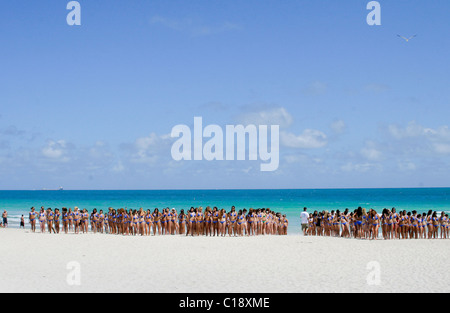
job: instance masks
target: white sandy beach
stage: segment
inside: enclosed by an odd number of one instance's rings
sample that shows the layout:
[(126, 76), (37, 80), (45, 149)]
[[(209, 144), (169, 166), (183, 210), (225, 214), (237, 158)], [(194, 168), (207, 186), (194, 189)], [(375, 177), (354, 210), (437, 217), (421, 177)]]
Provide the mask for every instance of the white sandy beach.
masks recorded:
[[(0, 264), (2, 271), (0, 283), (0, 292), (190, 292), (258, 293), (349, 292), (450, 292), (450, 272), (447, 267), (450, 256), (450, 240), (363, 241), (352, 239), (305, 237), (299, 235), (260, 237), (230, 238), (169, 236), (153, 237), (129, 237), (97, 234), (75, 235), (33, 234), (28, 230), (0, 229)], [(74, 269), (67, 269), (68, 263), (74, 261), (80, 265), (80, 286), (70, 286), (66, 280)], [(367, 278), (374, 270), (367, 268), (367, 263), (377, 261), (380, 266), (380, 285), (368, 285)]]

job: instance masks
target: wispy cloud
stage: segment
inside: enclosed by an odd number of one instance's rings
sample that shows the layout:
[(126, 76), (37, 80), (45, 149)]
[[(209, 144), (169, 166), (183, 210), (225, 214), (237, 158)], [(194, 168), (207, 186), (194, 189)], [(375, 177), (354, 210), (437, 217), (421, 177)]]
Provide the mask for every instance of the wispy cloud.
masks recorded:
[(324, 94), (327, 92), (328, 87), (326, 83), (319, 81), (314, 81), (312, 82), (302, 89), (302, 92), (307, 95), (314, 96), (316, 96)]
[(291, 148), (312, 149), (317, 149), (326, 146), (328, 142), (326, 134), (318, 130), (310, 129), (306, 129), (300, 135), (296, 135), (292, 133), (282, 131), (280, 134), (280, 142), (283, 146)]
[(293, 122), (293, 117), (286, 109), (282, 107), (277, 107), (279, 108), (274, 108), (257, 111), (243, 113), (237, 117), (238, 122), (242, 123), (245, 125), (253, 124), (256, 125), (278, 125), (282, 128), (286, 128), (290, 126)]

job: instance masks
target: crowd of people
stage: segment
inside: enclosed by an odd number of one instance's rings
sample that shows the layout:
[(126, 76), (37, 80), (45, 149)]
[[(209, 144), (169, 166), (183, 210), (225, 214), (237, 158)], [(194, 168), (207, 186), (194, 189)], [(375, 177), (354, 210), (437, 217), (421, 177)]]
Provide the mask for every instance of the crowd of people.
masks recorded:
[(128, 235), (139, 235), (144, 236), (157, 235), (216, 236), (245, 236), (268, 235), (287, 235), (289, 221), (286, 216), (266, 208), (260, 209), (236, 210), (234, 205), (228, 213), (225, 209), (212, 208), (208, 206), (204, 209), (200, 207), (196, 208), (192, 207), (185, 213), (183, 209), (178, 213), (176, 209), (162, 209), (146, 210), (142, 208), (138, 210), (116, 209), (110, 208), (106, 211), (94, 209), (90, 214), (87, 209), (71, 208), (54, 209), (41, 207), (39, 213), (32, 207), (29, 216), (32, 231), (36, 232), (36, 224), (39, 223), (41, 233), (50, 232), (55, 234), (72, 232), (77, 234), (89, 232)]
[(381, 214), (371, 208), (368, 212), (365, 208), (360, 207), (351, 213), (347, 208), (343, 213), (338, 210), (307, 213), (307, 208), (305, 208), (301, 215), (302, 228), (304, 235), (315, 236), (328, 236), (363, 239), (378, 239), (381, 233), (382, 238), (387, 240), (392, 239), (445, 239), (449, 238), (450, 221), (448, 215), (444, 212), (439, 213), (431, 210), (426, 213), (419, 213), (416, 211), (408, 212), (404, 210), (397, 213), (395, 208), (382, 210)]

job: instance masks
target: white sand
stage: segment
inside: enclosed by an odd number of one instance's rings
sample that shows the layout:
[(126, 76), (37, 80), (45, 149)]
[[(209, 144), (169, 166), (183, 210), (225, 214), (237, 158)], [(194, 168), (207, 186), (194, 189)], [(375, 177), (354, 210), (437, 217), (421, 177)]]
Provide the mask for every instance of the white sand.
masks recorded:
[[(450, 272), (447, 267), (450, 256), (450, 240), (365, 241), (350, 239), (304, 237), (299, 235), (243, 238), (187, 237), (182, 236), (130, 237), (97, 234), (77, 235), (32, 234), (28, 230), (0, 229), (0, 292), (180, 292), (269, 293), (292, 292), (296, 293), (311, 292), (450, 292)], [(367, 270), (367, 263), (377, 261), (380, 266), (380, 285), (368, 285), (367, 278), (375, 269)], [(67, 277), (72, 278), (73, 269), (67, 270), (67, 264), (73, 261), (80, 263), (80, 286), (68, 285)]]

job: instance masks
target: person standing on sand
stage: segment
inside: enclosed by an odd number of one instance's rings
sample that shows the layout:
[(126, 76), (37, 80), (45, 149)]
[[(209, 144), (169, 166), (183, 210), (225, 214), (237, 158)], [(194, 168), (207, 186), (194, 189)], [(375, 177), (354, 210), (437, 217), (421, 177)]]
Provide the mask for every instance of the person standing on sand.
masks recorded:
[(304, 237), (305, 236), (307, 236), (307, 232), (309, 227), (309, 214), (307, 213), (307, 209), (308, 208), (304, 207), (303, 211), (300, 216), (301, 221), (301, 225)]
[(36, 226), (36, 218), (37, 212), (35, 212), (35, 208), (33, 207), (32, 206), (31, 211), (29, 214), (29, 219), (31, 226), (31, 231), (34, 232), (35, 232)]
[(5, 227), (5, 229), (8, 225), (7, 217), (8, 215), (7, 211), (5, 210), (2, 215), (3, 221), (3, 227)]
[(45, 229), (46, 215), (45, 211), (43, 207), (41, 207), (41, 212), (40, 210), (39, 217), (40, 227), (41, 233), (45, 233)]

